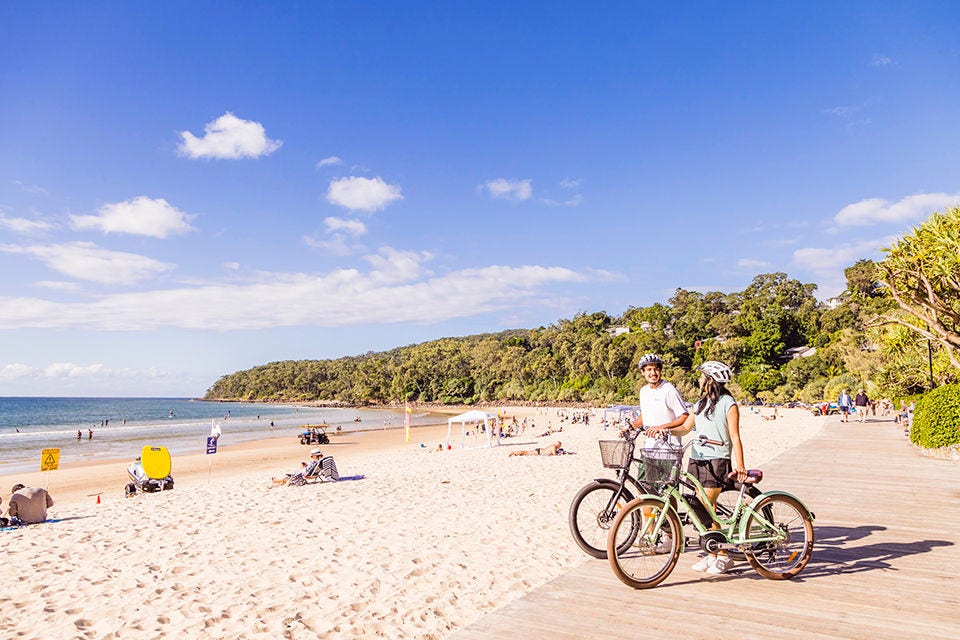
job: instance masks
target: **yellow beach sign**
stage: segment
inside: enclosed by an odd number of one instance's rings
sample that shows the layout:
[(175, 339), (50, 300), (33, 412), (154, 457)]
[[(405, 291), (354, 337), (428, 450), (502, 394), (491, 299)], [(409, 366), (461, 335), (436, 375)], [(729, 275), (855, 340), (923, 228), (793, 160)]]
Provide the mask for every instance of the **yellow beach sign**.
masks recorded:
[(59, 466), (60, 448), (52, 448), (50, 449), (43, 449), (41, 455), (40, 471), (46, 471), (57, 470)]

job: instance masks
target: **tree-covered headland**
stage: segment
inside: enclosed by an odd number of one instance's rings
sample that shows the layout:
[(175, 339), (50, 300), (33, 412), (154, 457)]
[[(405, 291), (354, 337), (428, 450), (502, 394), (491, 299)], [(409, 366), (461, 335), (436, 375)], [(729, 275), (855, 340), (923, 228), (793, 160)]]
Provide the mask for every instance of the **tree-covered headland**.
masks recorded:
[(581, 402), (597, 404), (633, 403), (642, 380), (635, 364), (643, 353), (656, 352), (666, 360), (665, 375), (688, 398), (695, 397), (696, 366), (707, 359), (730, 363), (736, 374), (731, 390), (739, 399), (775, 402), (835, 400), (841, 388), (865, 388), (872, 397), (904, 398), (958, 380), (960, 365), (960, 208), (935, 214), (887, 249), (884, 261), (860, 260), (845, 270), (847, 288), (841, 295), (822, 304), (814, 296), (815, 286), (780, 273), (758, 274), (743, 291), (730, 293), (677, 290), (667, 303), (629, 308), (615, 316), (604, 312), (582, 313), (549, 326), (435, 340), (385, 351), (329, 360), (279, 361), (223, 376), (207, 391), (206, 399), (258, 401), (321, 401), (360, 405), (412, 402), (463, 404), (503, 402)]

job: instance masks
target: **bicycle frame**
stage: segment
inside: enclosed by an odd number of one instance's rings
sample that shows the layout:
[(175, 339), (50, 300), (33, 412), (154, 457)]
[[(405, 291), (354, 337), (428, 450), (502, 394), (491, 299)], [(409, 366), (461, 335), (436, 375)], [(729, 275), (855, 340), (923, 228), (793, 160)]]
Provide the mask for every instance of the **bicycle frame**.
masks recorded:
[[(721, 533), (729, 546), (743, 550), (743, 547), (760, 543), (778, 541), (780, 533), (769, 535), (746, 531), (746, 524), (752, 514), (765, 531), (776, 531), (776, 524), (755, 508), (757, 504), (766, 497), (772, 495), (781, 495), (790, 497), (800, 502), (796, 496), (782, 491), (763, 492), (753, 498), (749, 504), (745, 504), (744, 497), (750, 485), (743, 483), (732, 514), (728, 517), (719, 516), (713, 506), (698, 497), (705, 495), (703, 485), (685, 469), (678, 469), (679, 477), (676, 483), (667, 485), (659, 495), (649, 493), (642, 496), (662, 501), (667, 508), (661, 510), (653, 525), (652, 532), (658, 532), (662, 526), (668, 510), (673, 511), (680, 518), (680, 505), (685, 510), (690, 522), (701, 537), (711, 531)], [(700, 518), (697, 509), (704, 511), (710, 518), (710, 522), (706, 524)], [(687, 496), (681, 492), (680, 487), (694, 490), (694, 494)], [(682, 538), (679, 542), (681, 553), (685, 550), (686, 540)], [(688, 501), (688, 497), (698, 501), (696, 507)], [(711, 528), (714, 523), (719, 529)]]

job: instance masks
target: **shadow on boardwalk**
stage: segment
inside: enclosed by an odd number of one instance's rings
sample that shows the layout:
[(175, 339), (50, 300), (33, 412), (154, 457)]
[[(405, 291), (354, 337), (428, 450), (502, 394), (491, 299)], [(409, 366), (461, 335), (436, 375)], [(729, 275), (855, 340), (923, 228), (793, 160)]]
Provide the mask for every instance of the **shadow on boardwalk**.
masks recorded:
[(960, 463), (924, 458), (890, 422), (847, 423), (831, 420), (816, 437), (765, 465), (765, 487), (783, 489), (800, 496), (816, 514), (814, 555), (805, 570), (792, 581), (772, 581), (761, 578), (744, 562), (724, 577), (708, 578), (689, 569), (697, 554), (685, 553), (672, 575), (658, 588), (635, 591), (616, 580), (606, 561), (591, 560), (450, 636), (452, 640), (486, 640), (501, 638), (532, 640), (617, 639), (655, 634), (669, 633), (672, 637), (714, 639), (731, 633), (739, 638), (855, 638), (888, 639), (960, 637), (960, 577), (960, 552), (958, 548)]

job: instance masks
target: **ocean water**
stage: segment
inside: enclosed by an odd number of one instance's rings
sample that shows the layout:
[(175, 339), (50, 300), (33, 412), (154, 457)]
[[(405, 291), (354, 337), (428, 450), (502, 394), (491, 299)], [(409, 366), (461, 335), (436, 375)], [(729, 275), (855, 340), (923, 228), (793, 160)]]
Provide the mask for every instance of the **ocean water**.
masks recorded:
[[(274, 437), (295, 438), (303, 425), (327, 422), (333, 431), (340, 424), (345, 431), (383, 428), (385, 422), (393, 426), (402, 426), (405, 416), (401, 410), (323, 408), (251, 403), (223, 403), (198, 401), (184, 398), (122, 398), (0, 397), (0, 475), (39, 470), (42, 449), (60, 448), (60, 465), (72, 462), (135, 458), (144, 445), (165, 446), (174, 454), (205, 453), (206, 439), (210, 434), (213, 423), (219, 423), (222, 433), (217, 446), (226, 447), (241, 442)], [(438, 418), (423, 413), (415, 415), (411, 424), (435, 423)]]

